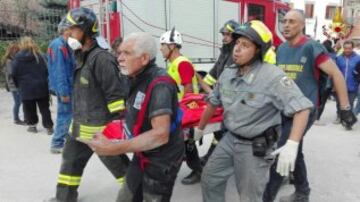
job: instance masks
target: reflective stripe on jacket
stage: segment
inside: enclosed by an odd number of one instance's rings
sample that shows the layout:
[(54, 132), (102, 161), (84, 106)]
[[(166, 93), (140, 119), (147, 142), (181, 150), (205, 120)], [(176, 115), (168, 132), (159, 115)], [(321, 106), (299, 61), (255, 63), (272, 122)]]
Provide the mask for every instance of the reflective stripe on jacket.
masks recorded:
[(73, 136), (81, 136), (88, 139), (98, 132), (102, 131), (105, 125), (112, 120), (119, 118), (119, 111), (125, 110), (125, 104), (124, 99), (127, 93), (127, 87), (126, 82), (119, 78), (117, 64), (115, 59), (108, 51), (95, 46), (85, 53), (84, 59), (86, 58), (84, 62), (78, 62), (78, 64), (84, 64), (78, 66), (74, 73), (73, 110), (73, 122), (70, 131)]

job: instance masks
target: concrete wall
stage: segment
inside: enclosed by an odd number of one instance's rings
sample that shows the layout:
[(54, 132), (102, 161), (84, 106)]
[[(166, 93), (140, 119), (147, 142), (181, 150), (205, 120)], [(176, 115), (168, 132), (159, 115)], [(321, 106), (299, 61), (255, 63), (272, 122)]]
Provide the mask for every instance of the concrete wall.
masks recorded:
[[(356, 39), (360, 41), (360, 0), (349, 0), (345, 0), (343, 1), (344, 9), (344, 19), (353, 24), (354, 26), (353, 30), (350, 36), (352, 38)], [(350, 1), (353, 3), (351, 4), (350, 5)]]
[(325, 25), (328, 26), (332, 21), (331, 19), (327, 19), (325, 18), (326, 12), (326, 7), (329, 6), (342, 6), (342, 4), (341, 0), (320, 0), (322, 1), (316, 0), (286, 0), (285, 2), (291, 3), (295, 8), (305, 10), (305, 5), (308, 4), (312, 4), (314, 5), (313, 12), (313, 18), (307, 18), (306, 21), (306, 34), (307, 34), (316, 39), (322, 41), (326, 39), (326, 36), (323, 35), (322, 27)]

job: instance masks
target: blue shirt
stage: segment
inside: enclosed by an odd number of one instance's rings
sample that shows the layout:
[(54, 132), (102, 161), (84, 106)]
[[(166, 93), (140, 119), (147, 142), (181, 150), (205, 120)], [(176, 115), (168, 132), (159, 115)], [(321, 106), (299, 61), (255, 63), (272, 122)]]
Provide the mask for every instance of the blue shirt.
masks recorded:
[(277, 51), (277, 62), (278, 66), (282, 68), (289, 78), (293, 79), (305, 96), (312, 101), (315, 107), (318, 105), (319, 95), (319, 83), (320, 69), (316, 67), (316, 61), (319, 56), (327, 53), (325, 47), (319, 43), (311, 39), (304, 37), (296, 46), (292, 46), (287, 42), (280, 45)]
[(348, 57), (347, 57), (342, 54), (336, 58), (336, 63), (343, 75), (345, 79), (347, 87), (347, 90), (350, 92), (357, 92), (359, 84), (355, 78), (353, 73), (355, 69), (358, 62), (360, 62), (360, 56), (354, 52)]
[(70, 96), (72, 91), (73, 85), (73, 74), (75, 67), (75, 59), (72, 51), (62, 36), (60, 36), (52, 41), (49, 46), (47, 53), (49, 73), (49, 86), (50, 90), (54, 91), (58, 96)]

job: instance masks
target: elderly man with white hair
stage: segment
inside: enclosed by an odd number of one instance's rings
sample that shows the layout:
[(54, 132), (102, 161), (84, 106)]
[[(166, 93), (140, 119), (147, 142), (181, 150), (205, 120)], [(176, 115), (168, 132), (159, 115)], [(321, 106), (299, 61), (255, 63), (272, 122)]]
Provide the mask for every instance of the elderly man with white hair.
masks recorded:
[(155, 63), (155, 58), (157, 50), (156, 43), (150, 34), (143, 33), (131, 33), (120, 46), (120, 53), (118, 60), (120, 66), (121, 72), (129, 77), (130, 83), (130, 91), (126, 106), (127, 111), (125, 115), (125, 120), (123, 125), (123, 130), (127, 137), (120, 141), (110, 141), (102, 135), (98, 135), (91, 141), (82, 141), (88, 144), (98, 155), (117, 155), (129, 152), (134, 152), (133, 159), (126, 175), (125, 184), (119, 192), (117, 202), (136, 201), (156, 201), (161, 202), (170, 201), (175, 180), (181, 165), (184, 153), (183, 139), (180, 134), (180, 126), (181, 114), (178, 107), (177, 90), (176, 84), (166, 72), (165, 68), (159, 68)]

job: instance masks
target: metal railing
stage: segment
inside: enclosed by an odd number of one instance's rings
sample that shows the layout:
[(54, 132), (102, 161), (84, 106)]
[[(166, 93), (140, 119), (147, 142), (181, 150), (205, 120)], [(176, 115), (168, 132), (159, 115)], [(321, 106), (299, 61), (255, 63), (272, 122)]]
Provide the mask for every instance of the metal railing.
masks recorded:
[(65, 15), (67, 9), (54, 9), (56, 8), (34, 10), (28, 9), (23, 9), (19, 8), (11, 9), (2, 8), (0, 11), (0, 41), (9, 40), (15, 40), (25, 35), (30, 36), (43, 40), (48, 40), (53, 38), (57, 36), (57, 26), (61, 19), (61, 17)]

